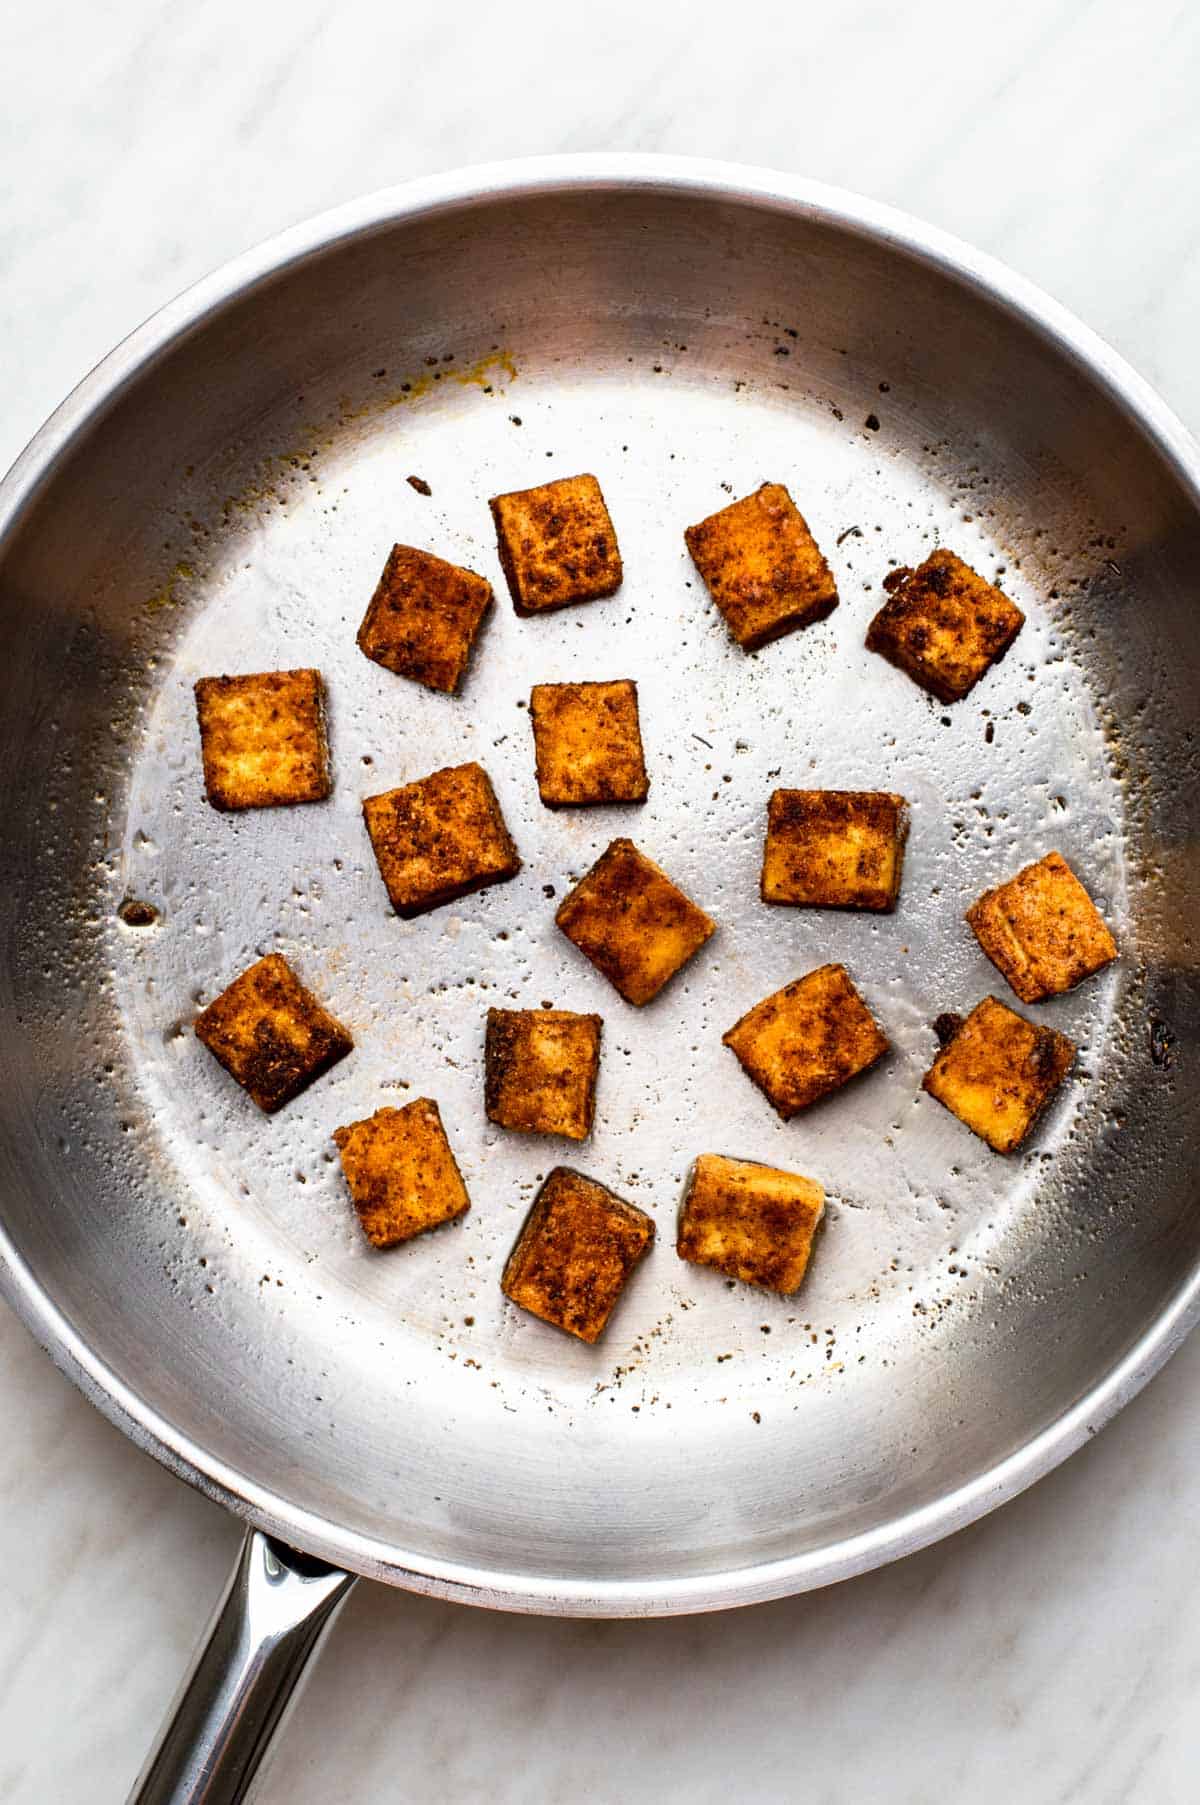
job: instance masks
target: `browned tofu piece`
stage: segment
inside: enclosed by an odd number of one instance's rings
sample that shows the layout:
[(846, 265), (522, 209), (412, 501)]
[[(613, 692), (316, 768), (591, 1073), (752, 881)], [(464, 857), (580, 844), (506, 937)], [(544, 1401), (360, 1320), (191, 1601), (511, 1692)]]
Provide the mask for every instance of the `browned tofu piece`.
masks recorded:
[(553, 1009), (523, 1010), (488, 1009), (485, 1046), (485, 1108), (490, 1120), (510, 1130), (562, 1135), (577, 1141), (591, 1133), (599, 1062), (602, 1017)]
[(1075, 1060), (1076, 1048), (1062, 1033), (1031, 1023), (993, 997), (985, 998), (961, 1023), (940, 1017), (953, 1031), (921, 1083), (924, 1088), (997, 1152), (1010, 1153), (1020, 1147)]
[(379, 1249), (394, 1246), (460, 1215), (469, 1208), (469, 1198), (442, 1123), (437, 1102), (419, 1097), (401, 1108), (382, 1107), (369, 1117), (335, 1129), (332, 1137), (338, 1148), (343, 1172), (365, 1235)]
[(357, 643), (366, 656), (387, 669), (437, 691), (452, 693), (458, 689), (482, 620), (492, 600), (492, 587), (483, 577), (422, 550), (397, 544), (393, 547), (358, 632)]
[(537, 779), (541, 800), (548, 808), (643, 801), (649, 791), (642, 746), (636, 684), (628, 679), (612, 681), (533, 685), (529, 713), (534, 733)]
[(890, 1046), (841, 964), (826, 964), (757, 1003), (722, 1038), (783, 1119), (788, 1119), (874, 1064)]
[(735, 640), (748, 652), (827, 616), (838, 605), (838, 592), (829, 568), (788, 490), (781, 484), (769, 483), (684, 531), (691, 557)]
[(623, 571), (616, 535), (596, 476), (586, 474), (491, 498), (489, 502), (497, 532), (499, 556), (517, 615), (527, 616), (612, 595), (621, 584)]
[(822, 1187), (810, 1179), (757, 1163), (704, 1153), (697, 1158), (679, 1218), (676, 1252), (686, 1261), (711, 1266), (733, 1278), (790, 1296), (799, 1287), (808, 1266), (813, 1238), (824, 1211), (825, 1197)]
[(394, 909), (402, 918), (414, 917), (518, 873), (521, 863), (486, 772), (475, 762), (439, 770), (420, 780), (362, 800), (363, 814), (376, 859)]
[(908, 818), (906, 800), (893, 793), (779, 789), (770, 798), (761, 879), (761, 900), (773, 904), (886, 911), (894, 909), (900, 884)]
[(900, 567), (883, 579), (890, 596), (869, 625), (866, 643), (940, 701), (948, 703), (964, 698), (992, 664), (1001, 659), (1024, 623), (1024, 614), (997, 588), (984, 580), (954, 553), (939, 548), (914, 570)]
[(549, 1173), (537, 1194), (504, 1269), (501, 1283), (504, 1293), (521, 1308), (590, 1344), (599, 1338), (634, 1267), (652, 1243), (655, 1233), (652, 1218), (602, 1185), (564, 1166)]
[(245, 675), (202, 678), (194, 686), (201, 745), (206, 797), (211, 805), (223, 811), (314, 802), (329, 797), (331, 785), (325, 718), (325, 691), (320, 673), (312, 668)]
[(715, 923), (627, 838), (613, 840), (597, 862), (561, 903), (554, 920), (561, 930), (632, 1005), (640, 1006), (650, 1001), (715, 931)]
[(273, 1113), (307, 1087), (315, 1078), (349, 1053), (354, 1044), (350, 1033), (317, 1001), (280, 954), (269, 954), (245, 970), (199, 1015), (194, 1024), (196, 1035), (265, 1113)]
[(1105, 967), (1117, 956), (1117, 944), (1082, 885), (1060, 853), (1052, 852), (1003, 884), (984, 893), (965, 914), (982, 948), (1023, 1002), (1033, 1003), (1068, 990)]

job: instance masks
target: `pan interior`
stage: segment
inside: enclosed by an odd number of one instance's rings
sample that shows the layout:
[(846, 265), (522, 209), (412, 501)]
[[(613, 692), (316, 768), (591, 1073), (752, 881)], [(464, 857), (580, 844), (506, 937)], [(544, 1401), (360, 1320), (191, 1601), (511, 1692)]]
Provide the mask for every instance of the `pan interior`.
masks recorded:
[[(1195, 1018), (1191, 588), (1199, 550), (1192, 496), (1132, 419), (1052, 337), (946, 269), (818, 212), (637, 187), (507, 197), (384, 222), (231, 298), (140, 371), (70, 445), (1, 551), (2, 602), (14, 667), (1, 749), (8, 821), (0, 1154), (7, 1236), (99, 1359), (253, 1506), (351, 1565), (543, 1583), (594, 1609), (612, 1581), (653, 1589), (821, 1555), (977, 1480), (1088, 1393), (1193, 1276), (1198, 1239), (1186, 1162), (1197, 1089), (1180, 1084)], [(961, 919), (979, 891), (1054, 847), (1080, 872), (1119, 937), (1123, 960), (1081, 990), (1031, 1011), (1080, 1043), (1079, 1069), (1021, 1156), (1000, 1159), (919, 1091), (936, 1015), (1006, 991)], [(654, 1215), (660, 1237), (597, 1348), (577, 1345), (504, 1302), (498, 1274), (537, 1183), (558, 1162), (580, 1167)], [(316, 665), (328, 682), (335, 793), (325, 805), (220, 816), (202, 798), (191, 685), (202, 675)], [(518, 879), (409, 923), (390, 914), (360, 818), (361, 797), (469, 758), (488, 768), (524, 862)], [(747, 657), (731, 644), (685, 554), (682, 528), (767, 479), (787, 483), (835, 570), (842, 606), (823, 623)], [(756, 892), (767, 797), (774, 786), (894, 789), (911, 801), (912, 825), (900, 906), (887, 917), (765, 909)], [(809, 1278), (793, 1300), (759, 1294), (677, 1261), (673, 1220), (691, 1159), (704, 1150), (762, 1160), (820, 1178), (831, 1199)], [(944, 709), (862, 646), (889, 565), (915, 562), (942, 543), (1003, 585), (1029, 616), (1014, 650), (965, 703)], [(629, 1009), (553, 927), (555, 902), (617, 834), (628, 834), (717, 919), (718, 935), (649, 1008)], [(893, 1043), (881, 1067), (788, 1125), (777, 1120), (719, 1037), (758, 998), (828, 959), (844, 961)], [(356, 1052), (275, 1118), (262, 1117), (195, 1040), (193, 1015), (253, 958), (279, 949), (355, 1036)], [(521, 622), (508, 606), (487, 508), (489, 495), (589, 469), (602, 481), (627, 571), (614, 599)], [(360, 1238), (330, 1139), (333, 1127), (424, 1094), (437, 1098), (473, 1202), (462, 1222), (382, 1256)], [(605, 1017), (596, 1130), (585, 1145), (504, 1134), (482, 1114), (485, 1010), (550, 1003)], [(425, 547), (488, 576), (498, 598), (458, 699), (399, 680), (360, 655), (354, 632), (393, 540)], [(533, 681), (618, 677), (637, 679), (651, 788), (644, 807), (549, 812), (537, 800), (527, 702)], [(153, 905), (155, 925), (127, 926), (117, 909), (129, 897)]]

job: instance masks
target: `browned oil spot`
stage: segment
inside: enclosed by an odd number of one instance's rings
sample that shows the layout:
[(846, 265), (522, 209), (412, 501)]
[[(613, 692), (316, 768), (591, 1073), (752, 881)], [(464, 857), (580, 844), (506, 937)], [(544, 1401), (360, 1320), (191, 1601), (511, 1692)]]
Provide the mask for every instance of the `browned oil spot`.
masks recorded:
[(155, 925), (159, 919), (159, 911), (154, 905), (146, 901), (127, 896), (119, 905), (117, 911), (118, 918), (127, 926), (135, 928), (146, 928)]

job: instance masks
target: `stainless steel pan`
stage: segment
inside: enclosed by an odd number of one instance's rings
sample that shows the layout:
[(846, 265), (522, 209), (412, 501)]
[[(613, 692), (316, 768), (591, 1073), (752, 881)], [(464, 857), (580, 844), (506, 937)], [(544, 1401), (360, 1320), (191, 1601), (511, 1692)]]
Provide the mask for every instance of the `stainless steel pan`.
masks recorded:
[[(1011, 1497), (1096, 1431), (1174, 1349), (1196, 1315), (1200, 1226), (1194, 1200), (1200, 891), (1193, 839), (1200, 501), (1195, 450), (1162, 403), (1085, 327), (990, 261), (883, 208), (760, 171), (640, 158), (567, 158), (443, 177), (369, 199), (285, 235), (192, 290), (118, 348), (47, 424), (0, 490), (0, 597), (9, 653), (0, 747), (5, 819), (0, 1088), (3, 1289), (60, 1366), (143, 1447), (255, 1526), (228, 1607), (142, 1797), (241, 1798), (286, 1696), (353, 1573), (496, 1608), (606, 1615), (706, 1610), (814, 1587), (911, 1551)], [(489, 1002), (547, 1000), (606, 1017), (597, 1129), (574, 1162), (655, 1213), (662, 1232), (599, 1348), (573, 1344), (503, 1302), (498, 1271), (533, 1189), (561, 1148), (491, 1129), (481, 1111), (482, 1021)], [(999, 1159), (918, 1091), (936, 1016), (1001, 987), (960, 918), (981, 888), (1054, 846), (1079, 866), (1121, 938), (1121, 963), (1038, 1013), (1080, 1041), (1079, 1071), (1022, 1157)], [(393, 539), (425, 545), (499, 580), (486, 497), (588, 468), (604, 483), (628, 573), (614, 601), (525, 622), (499, 602), (460, 700), (395, 680), (356, 652), (355, 625)], [(336, 793), (326, 806), (221, 817), (202, 801), (190, 686), (199, 674), (315, 663), (330, 688)], [(914, 815), (901, 907), (887, 920), (763, 910), (755, 886), (767, 791), (787, 781), (902, 791)], [(409, 924), (390, 914), (359, 819), (360, 796), (468, 756), (488, 766), (525, 862), (519, 880)], [(788, 482), (835, 567), (843, 604), (827, 622), (747, 658), (733, 647), (690, 570), (681, 528), (766, 478)], [(794, 1301), (759, 1296), (675, 1259), (671, 1223), (689, 1161), (703, 1149), (767, 1159), (821, 1178), (833, 1199), (810, 1279)], [(552, 927), (553, 900), (618, 832), (629, 832), (718, 919), (719, 935), (651, 1008), (630, 1011)], [(939, 540), (1002, 581), (1030, 615), (1016, 648), (963, 705), (943, 710), (862, 646), (889, 561), (914, 561)], [(721, 1031), (766, 991), (827, 958), (846, 961), (894, 1042), (883, 1068), (788, 1126), (778, 1122), (720, 1043)], [(261, 1117), (189, 1032), (198, 1005), (269, 948), (280, 947), (357, 1037), (356, 1053), (274, 1120)], [(335, 1163), (330, 1130), (392, 1099), (438, 1097), (474, 1202), (464, 1222), (382, 1257), (361, 1241)], [(525, 698), (539, 678), (635, 676), (653, 786), (644, 809), (550, 814), (536, 800)], [(152, 905), (154, 925), (131, 925), (128, 899)]]

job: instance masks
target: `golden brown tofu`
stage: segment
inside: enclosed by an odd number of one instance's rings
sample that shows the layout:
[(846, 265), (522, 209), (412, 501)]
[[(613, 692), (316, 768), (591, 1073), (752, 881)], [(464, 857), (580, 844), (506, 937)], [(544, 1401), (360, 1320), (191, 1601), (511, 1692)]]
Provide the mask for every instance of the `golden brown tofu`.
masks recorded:
[(839, 602), (834, 577), (785, 486), (769, 483), (684, 531), (689, 552), (733, 638), (748, 652), (829, 615)]
[(770, 798), (761, 879), (761, 898), (766, 903), (890, 912), (896, 906), (909, 818), (905, 799), (892, 793), (779, 789)]
[(866, 643), (944, 704), (964, 698), (992, 664), (1002, 658), (1024, 623), (1024, 614), (998, 588), (988, 583), (952, 552), (939, 548), (916, 569), (898, 568), (883, 580), (890, 597), (869, 625)]
[(1033, 1024), (992, 997), (987, 997), (960, 1024), (953, 1018), (938, 1018), (953, 1030), (922, 1082), (921, 1086), (999, 1153), (1010, 1153), (1020, 1147), (1075, 1060), (1076, 1048), (1065, 1035)]
[(504, 1293), (521, 1308), (590, 1344), (598, 1340), (634, 1267), (654, 1241), (653, 1219), (603, 1186), (567, 1167), (557, 1167), (549, 1174), (537, 1194), (504, 1269), (501, 1283)]
[(782, 1118), (786, 1120), (873, 1065), (888, 1049), (888, 1043), (841, 964), (826, 964), (756, 1004), (722, 1038)]
[(194, 1024), (196, 1035), (265, 1113), (273, 1113), (307, 1087), (315, 1078), (349, 1053), (354, 1044), (350, 1033), (317, 1001), (280, 954), (269, 954), (245, 970), (199, 1015)]
[(583, 1140), (591, 1132), (600, 1053), (602, 1017), (553, 1009), (527, 1010), (488, 1010), (485, 1046), (485, 1106), (488, 1119), (510, 1130), (562, 1135), (575, 1140)]
[(412, 918), (493, 883), (514, 877), (522, 865), (487, 774), (476, 762), (439, 770), (420, 780), (362, 800), (363, 813), (375, 856), (394, 909), (403, 918)]
[(469, 1208), (469, 1198), (442, 1123), (437, 1102), (421, 1097), (400, 1108), (382, 1107), (369, 1117), (335, 1129), (332, 1137), (338, 1148), (343, 1172), (364, 1233), (375, 1247), (389, 1248), (461, 1215)]
[(437, 691), (452, 693), (458, 689), (480, 626), (492, 599), (491, 585), (479, 575), (421, 550), (397, 544), (393, 547), (358, 632), (357, 643), (366, 656), (387, 669)]
[(1023, 1002), (1032, 1003), (1066, 991), (1108, 965), (1117, 955), (1116, 943), (1081, 883), (1059, 853), (1052, 852), (1003, 884), (984, 893), (965, 914), (983, 950)]
[(534, 736), (538, 787), (542, 802), (549, 808), (644, 801), (649, 791), (641, 738), (636, 684), (628, 679), (602, 682), (533, 685), (530, 700), (530, 715)]
[(621, 584), (623, 572), (616, 536), (598, 481), (593, 475), (586, 474), (491, 498), (489, 502), (497, 532), (499, 556), (517, 615), (527, 616), (612, 595)]
[(315, 802), (329, 797), (331, 787), (322, 678), (316, 669), (302, 669), (245, 675), (202, 678), (194, 686), (201, 745), (206, 797), (213, 807), (224, 811)]
[(715, 923), (626, 838), (615, 839), (588, 873), (565, 898), (554, 917), (559, 928), (632, 1005), (639, 1006), (649, 1002), (715, 931)]
[(676, 1252), (686, 1261), (715, 1268), (730, 1277), (786, 1295), (796, 1292), (809, 1264), (813, 1237), (824, 1212), (825, 1192), (815, 1181), (758, 1163), (704, 1153), (697, 1158), (679, 1218)]

